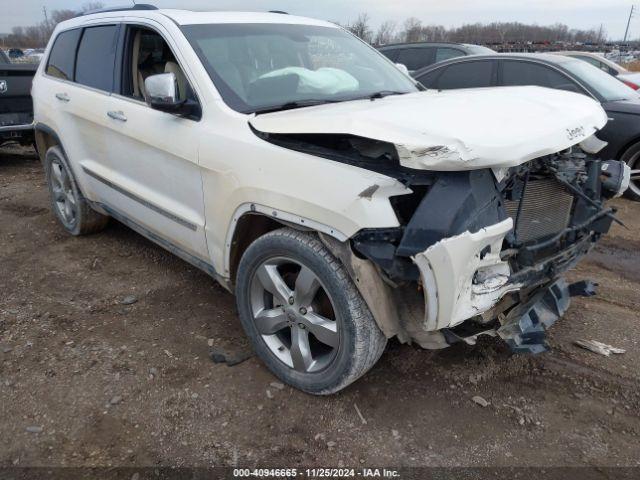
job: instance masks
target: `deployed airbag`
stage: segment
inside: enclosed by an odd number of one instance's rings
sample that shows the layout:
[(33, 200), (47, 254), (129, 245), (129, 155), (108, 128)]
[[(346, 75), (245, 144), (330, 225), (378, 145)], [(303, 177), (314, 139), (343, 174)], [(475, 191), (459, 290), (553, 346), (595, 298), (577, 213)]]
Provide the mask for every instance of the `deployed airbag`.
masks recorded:
[(297, 93), (322, 93), (330, 95), (345, 92), (356, 91), (360, 88), (358, 80), (346, 71), (334, 68), (320, 68), (316, 70), (312, 70), (301, 67), (288, 67), (267, 73), (261, 76), (260, 79), (274, 78), (291, 75), (297, 75), (299, 79), (298, 89)]

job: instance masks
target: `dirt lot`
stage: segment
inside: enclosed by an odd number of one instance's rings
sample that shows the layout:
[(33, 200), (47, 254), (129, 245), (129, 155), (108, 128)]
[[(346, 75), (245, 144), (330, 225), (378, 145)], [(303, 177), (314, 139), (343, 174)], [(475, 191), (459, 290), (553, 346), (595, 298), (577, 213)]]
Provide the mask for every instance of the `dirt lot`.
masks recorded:
[[(50, 211), (41, 165), (31, 152), (5, 148), (0, 157), (0, 466), (362, 466), (584, 466), (640, 466), (640, 294), (640, 205), (624, 200), (615, 202), (630, 230), (617, 227), (570, 277), (574, 279), (592, 278), (601, 284), (599, 297), (574, 300), (570, 313), (551, 330), (553, 352), (535, 357), (513, 356), (501, 342), (490, 339), (475, 347), (459, 345), (442, 352), (429, 352), (392, 342), (378, 365), (367, 376), (339, 395), (318, 399), (280, 385), (255, 357), (233, 367), (210, 361), (209, 345), (238, 356), (249, 350), (235, 313), (234, 298), (203, 274), (114, 221), (104, 233), (78, 239), (65, 234)], [(627, 353), (606, 358), (573, 346), (574, 339), (593, 339), (626, 349)], [(477, 395), (490, 402), (485, 408), (471, 401)], [(133, 294), (137, 301), (125, 306), (122, 301)]]

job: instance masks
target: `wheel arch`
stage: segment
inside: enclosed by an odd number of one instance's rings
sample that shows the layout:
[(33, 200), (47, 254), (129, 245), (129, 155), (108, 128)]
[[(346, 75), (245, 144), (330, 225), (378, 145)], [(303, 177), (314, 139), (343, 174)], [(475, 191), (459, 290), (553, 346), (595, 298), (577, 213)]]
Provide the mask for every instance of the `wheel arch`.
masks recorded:
[(41, 123), (37, 123), (35, 126), (35, 132), (34, 132), (38, 155), (43, 163), (47, 152), (52, 146), (59, 146), (65, 155), (66, 157), (66, 152), (62, 143), (57, 133), (52, 128), (45, 124)]
[(298, 230), (324, 233), (341, 241), (347, 240), (346, 236), (335, 228), (316, 222), (312, 220), (258, 204), (252, 203), (240, 206), (233, 217), (227, 236), (225, 244), (225, 273), (229, 276), (230, 282), (234, 285), (240, 259), (246, 250), (255, 240), (268, 233), (279, 228), (290, 227)]
[(622, 147), (620, 149), (617, 153), (616, 159), (621, 159), (622, 157), (629, 149), (638, 144), (640, 144), (640, 134), (629, 141)]

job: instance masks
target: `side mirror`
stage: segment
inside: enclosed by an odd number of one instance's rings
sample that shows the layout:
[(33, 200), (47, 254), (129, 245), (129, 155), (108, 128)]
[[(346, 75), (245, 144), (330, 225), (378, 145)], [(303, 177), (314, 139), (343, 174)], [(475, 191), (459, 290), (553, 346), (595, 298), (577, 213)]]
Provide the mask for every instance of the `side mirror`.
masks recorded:
[(192, 117), (200, 117), (200, 108), (198, 103), (190, 100), (180, 100), (176, 75), (173, 73), (164, 73), (150, 76), (145, 79), (146, 101), (149, 106), (153, 109), (181, 116)]
[(395, 65), (398, 69), (399, 70), (405, 74), (405, 75), (410, 76), (410, 73), (407, 67), (403, 64), (399, 63), (395, 63)]

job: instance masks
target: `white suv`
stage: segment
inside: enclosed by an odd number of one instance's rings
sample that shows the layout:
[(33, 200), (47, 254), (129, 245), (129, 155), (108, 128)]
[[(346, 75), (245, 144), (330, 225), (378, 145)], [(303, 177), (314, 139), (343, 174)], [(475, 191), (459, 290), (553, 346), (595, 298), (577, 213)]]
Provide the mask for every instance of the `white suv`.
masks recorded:
[(586, 284), (569, 287), (558, 277), (578, 260), (610, 226), (614, 214), (602, 201), (625, 190), (629, 172), (619, 162), (603, 162), (591, 156), (603, 146), (594, 135), (608, 120), (601, 107), (586, 96), (532, 87), (445, 92), (424, 90), (384, 56), (334, 24), (277, 13), (208, 13), (158, 9), (139, 5), (131, 9), (100, 11), (58, 25), (33, 83), (37, 142), (45, 167), (54, 212), (66, 230), (75, 235), (97, 232), (113, 217), (205, 271), (236, 295), (240, 319), (259, 356), (280, 379), (314, 395), (337, 392), (365, 373), (380, 358), (389, 337), (435, 350), (460, 341), (473, 344), (480, 334), (499, 335), (517, 351), (537, 352), (545, 349), (544, 330), (567, 310), (569, 294), (590, 293)]

